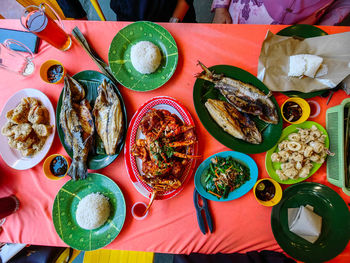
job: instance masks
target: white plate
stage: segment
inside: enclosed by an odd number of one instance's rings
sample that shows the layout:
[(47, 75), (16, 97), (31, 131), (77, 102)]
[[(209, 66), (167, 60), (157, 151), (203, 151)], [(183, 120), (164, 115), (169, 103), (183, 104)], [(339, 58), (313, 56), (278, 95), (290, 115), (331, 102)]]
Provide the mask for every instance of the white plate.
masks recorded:
[(50, 116), (50, 125), (53, 126), (53, 130), (52, 134), (48, 137), (41, 151), (31, 157), (23, 157), (18, 150), (14, 149), (9, 146), (7, 137), (0, 134), (0, 154), (7, 165), (17, 170), (25, 170), (33, 167), (43, 160), (52, 145), (55, 133), (55, 112), (50, 100), (45, 94), (38, 90), (34, 89), (23, 89), (14, 94), (6, 103), (1, 112), (0, 117), (0, 130), (5, 125), (7, 121), (6, 114), (8, 111), (16, 107), (20, 102), (22, 98), (27, 97), (33, 97), (40, 100), (44, 106), (48, 109)]

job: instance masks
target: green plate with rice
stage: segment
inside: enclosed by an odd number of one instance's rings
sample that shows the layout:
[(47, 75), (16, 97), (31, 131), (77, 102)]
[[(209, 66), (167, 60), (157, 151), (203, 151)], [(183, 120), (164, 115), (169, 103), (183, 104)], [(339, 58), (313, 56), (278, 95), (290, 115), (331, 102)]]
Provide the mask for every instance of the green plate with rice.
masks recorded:
[[(122, 85), (129, 89), (137, 91), (149, 91), (158, 88), (166, 83), (171, 77), (175, 71), (178, 61), (178, 51), (176, 43), (174, 39), (166, 29), (159, 25), (151, 22), (141, 21), (130, 24), (119, 31), (112, 41), (109, 50), (108, 58), (110, 67), (113, 74)], [(131, 47), (141, 41), (148, 41), (153, 43), (159, 48), (162, 58), (159, 66), (156, 71), (150, 74), (142, 74), (133, 67), (130, 56)]]
[[(69, 246), (75, 249), (86, 251), (95, 250), (104, 247), (113, 241), (121, 231), (125, 220), (126, 212), (126, 207), (124, 197), (120, 189), (114, 181), (103, 175), (96, 173), (89, 173), (88, 179), (76, 181), (70, 180), (60, 189), (55, 198), (52, 211), (53, 222), (57, 233), (62, 240)], [(80, 227), (77, 222), (76, 217), (76, 211), (80, 200), (92, 193), (100, 193), (109, 199), (110, 209), (110, 214), (106, 222), (101, 226), (92, 230), (87, 230)]]

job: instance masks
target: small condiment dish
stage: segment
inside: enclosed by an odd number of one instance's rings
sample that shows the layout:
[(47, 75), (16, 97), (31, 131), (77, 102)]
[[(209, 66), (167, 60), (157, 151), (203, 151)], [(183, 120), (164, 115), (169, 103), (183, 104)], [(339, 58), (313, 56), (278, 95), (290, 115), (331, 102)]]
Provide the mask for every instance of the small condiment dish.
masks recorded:
[[(310, 106), (307, 101), (301, 98), (297, 97), (293, 97), (288, 99), (282, 104), (281, 109), (282, 116), (284, 120), (285, 121), (291, 124), (299, 124), (304, 122), (309, 118), (310, 114)], [(297, 104), (301, 109), (301, 116), (296, 121), (292, 121), (288, 120), (287, 116), (285, 116), (285, 108), (288, 102), (293, 102)]]
[[(254, 194), (255, 197), (258, 202), (259, 203), (264, 206), (272, 206), (277, 205), (280, 201), (281, 199), (283, 194), (282, 189), (279, 183), (274, 180), (270, 178), (265, 178), (258, 180), (254, 186), (253, 190)], [(265, 201), (258, 198), (259, 195), (257, 191), (264, 192), (265, 189), (266, 191), (264, 182), (268, 182), (267, 181), (273, 184), (275, 192), (274, 193), (273, 197), (270, 199)], [(260, 187), (260, 191), (259, 189)]]
[(309, 100), (307, 101), (310, 107), (310, 114), (309, 118), (314, 118), (318, 116), (320, 114), (321, 110), (320, 104), (316, 101), (312, 100)]
[[(57, 84), (62, 83), (65, 75), (66, 75), (66, 71), (64, 67), (59, 61), (55, 60), (48, 60), (41, 65), (40, 70), (40, 75), (41, 79), (47, 83), (52, 84)], [(57, 78), (51, 79), (50, 78), (50, 74), (54, 77), (56, 70), (57, 72), (57, 67), (62, 67), (62, 71)], [(54, 67), (57, 66), (56, 69), (52, 68), (53, 67)]]
[[(131, 212), (133, 216), (136, 220), (142, 220), (146, 218), (148, 214), (149, 210), (146, 211), (146, 208), (147, 210), (147, 204), (143, 202), (137, 202), (132, 206), (131, 211)], [(144, 212), (145, 210), (146, 212), (145, 214)]]
[[(43, 165), (43, 170), (46, 177), (52, 180), (59, 180), (66, 176), (67, 173), (70, 165), (70, 159), (60, 154), (53, 154), (46, 158)], [(62, 157), (65, 162), (67, 166), (65, 173), (59, 176), (54, 175), (54, 174), (50, 168), (51, 164), (51, 162), (57, 157)]]

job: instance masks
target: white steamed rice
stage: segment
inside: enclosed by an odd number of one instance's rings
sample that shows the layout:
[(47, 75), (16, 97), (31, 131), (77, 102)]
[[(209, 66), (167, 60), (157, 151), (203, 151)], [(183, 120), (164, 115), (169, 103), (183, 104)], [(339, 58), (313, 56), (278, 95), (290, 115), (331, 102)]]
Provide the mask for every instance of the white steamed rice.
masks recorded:
[(109, 199), (100, 193), (92, 193), (86, 196), (79, 202), (76, 213), (76, 218), (77, 222), (80, 227), (88, 230), (95, 229), (103, 225), (107, 220), (110, 214), (110, 208)]
[(131, 47), (131, 51), (130, 56), (133, 67), (139, 72), (143, 74), (149, 74), (154, 72), (159, 67), (161, 60), (161, 54), (159, 48), (151, 42), (147, 41), (141, 41)]

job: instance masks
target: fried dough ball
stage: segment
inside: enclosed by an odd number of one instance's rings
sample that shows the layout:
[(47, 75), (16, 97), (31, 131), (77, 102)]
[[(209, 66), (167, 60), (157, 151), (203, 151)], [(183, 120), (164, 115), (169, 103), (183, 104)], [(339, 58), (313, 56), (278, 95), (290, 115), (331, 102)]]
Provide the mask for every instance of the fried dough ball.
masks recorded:
[(27, 123), (28, 121), (28, 114), (30, 109), (29, 104), (21, 102), (16, 108), (7, 112), (6, 116), (8, 120), (17, 124)]
[(33, 124), (32, 127), (35, 133), (40, 137), (48, 137), (52, 132), (52, 126), (43, 124)]
[(22, 124), (20, 124), (16, 125), (13, 129), (14, 129), (14, 139), (18, 141), (25, 141), (28, 137), (32, 131), (32, 128), (30, 124), (26, 123)]
[(49, 113), (47, 109), (43, 106), (37, 106), (32, 108), (31, 108), (28, 115), (28, 121), (34, 124), (48, 124), (50, 120), (49, 119)]
[(2, 128), (1, 132), (2, 134), (3, 135), (7, 137), (13, 136), (15, 133), (14, 126), (15, 128), (16, 124), (12, 122), (8, 121)]

